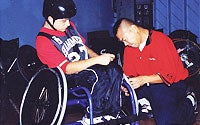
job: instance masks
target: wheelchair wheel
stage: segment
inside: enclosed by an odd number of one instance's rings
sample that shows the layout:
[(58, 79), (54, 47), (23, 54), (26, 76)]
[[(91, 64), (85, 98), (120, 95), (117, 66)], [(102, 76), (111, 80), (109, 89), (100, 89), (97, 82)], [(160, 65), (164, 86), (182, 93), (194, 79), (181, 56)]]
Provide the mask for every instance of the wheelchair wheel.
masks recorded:
[(185, 68), (187, 68), (187, 69), (189, 73), (189, 77), (194, 75), (199, 72), (200, 68), (200, 49), (199, 45), (194, 42), (187, 39), (173, 39), (174, 44), (180, 57)]
[(20, 109), (20, 125), (31, 125), (35, 124), (40, 125), (60, 125), (63, 119), (66, 108), (67, 100), (67, 84), (66, 79), (64, 74), (61, 70), (60, 68), (51, 69), (47, 68), (42, 68), (32, 77), (24, 93), (21, 104)]
[(138, 115), (139, 113), (139, 108), (137, 96), (135, 90), (132, 88), (130, 83), (128, 79), (124, 73), (123, 75), (123, 86), (124, 84), (127, 88), (129, 92), (131, 98), (132, 110), (132, 114), (134, 115)]

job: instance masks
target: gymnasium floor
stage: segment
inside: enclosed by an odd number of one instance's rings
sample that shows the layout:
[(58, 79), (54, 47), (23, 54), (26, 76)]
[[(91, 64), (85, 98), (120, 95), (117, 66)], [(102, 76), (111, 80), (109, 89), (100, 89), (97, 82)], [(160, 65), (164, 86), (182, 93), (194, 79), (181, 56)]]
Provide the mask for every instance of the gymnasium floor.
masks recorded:
[[(82, 110), (78, 110), (78, 112), (75, 112), (75, 110), (71, 109), (69, 109), (74, 111), (74, 113), (73, 113), (64, 118), (65, 123), (67, 123), (71, 121), (80, 120), (82, 118), (83, 114), (83, 112), (79, 112)], [(145, 119), (147, 120), (142, 120), (140, 121), (140, 125), (156, 125), (153, 119)], [(200, 125), (200, 113), (197, 115), (197, 118), (196, 123), (192, 124), (195, 125)], [(199, 105), (198, 110), (200, 112), (200, 107)]]
[[(11, 100), (7, 100), (4, 107), (1, 107), (0, 121), (0, 125), (19, 125), (19, 119), (18, 115), (19, 111), (16, 109), (18, 108), (13, 105)], [(66, 111), (71, 113), (65, 117), (63, 122), (66, 123), (73, 121), (80, 120), (82, 117), (84, 113), (82, 112), (84, 111), (80, 109), (82, 108), (76, 108), (78, 107), (74, 108), (71, 108)], [(154, 123), (153, 119), (147, 119), (149, 120), (140, 121), (140, 125), (155, 125), (155, 121)], [(197, 117), (197, 121), (192, 125), (200, 125), (200, 114)], [(199, 108), (198, 107), (200, 113), (200, 107)], [(4, 112), (3, 114), (1, 113)]]

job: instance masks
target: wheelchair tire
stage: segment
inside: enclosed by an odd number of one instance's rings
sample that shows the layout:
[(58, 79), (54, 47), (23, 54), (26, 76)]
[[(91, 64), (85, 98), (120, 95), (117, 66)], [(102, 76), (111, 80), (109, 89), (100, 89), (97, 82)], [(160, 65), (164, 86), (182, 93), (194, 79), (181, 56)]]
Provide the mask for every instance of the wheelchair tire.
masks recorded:
[(189, 77), (194, 75), (198, 73), (200, 69), (200, 48), (198, 44), (194, 42), (187, 39), (173, 39), (174, 44), (184, 66), (188, 71), (189, 73)]
[(20, 109), (20, 125), (30, 125), (34, 124), (39, 125), (60, 125), (63, 119), (66, 108), (67, 100), (67, 84), (65, 76), (61, 69), (57, 67), (58, 68), (52, 69), (46, 68), (44, 67), (39, 70), (31, 79), (24, 93), (21, 104)]
[(139, 107), (138, 103), (139, 105), (136, 93), (134, 89), (132, 88), (130, 83), (128, 79), (124, 73), (123, 75), (123, 82), (124, 84), (127, 88), (130, 94), (130, 96), (132, 99), (131, 98), (132, 107), (132, 111), (133, 115), (138, 115), (139, 113)]

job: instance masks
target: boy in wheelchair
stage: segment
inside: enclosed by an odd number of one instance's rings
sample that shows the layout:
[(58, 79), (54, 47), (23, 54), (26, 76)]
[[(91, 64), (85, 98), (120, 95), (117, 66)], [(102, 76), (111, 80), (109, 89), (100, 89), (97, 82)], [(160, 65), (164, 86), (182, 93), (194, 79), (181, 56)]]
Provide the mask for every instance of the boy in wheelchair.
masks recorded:
[[(85, 45), (86, 40), (80, 35), (70, 18), (76, 15), (76, 7), (73, 0), (44, 0), (43, 9), (43, 17), (45, 18), (45, 22), (38, 35), (36, 39), (36, 48), (37, 54), (40, 60), (50, 68), (60, 67), (66, 75), (68, 84), (68, 88), (72, 88), (78, 86), (83, 86), (87, 87), (90, 91), (92, 95), (93, 107), (94, 117), (105, 116), (112, 118), (116, 118), (120, 110), (120, 91), (122, 82), (123, 74), (121, 67), (112, 62), (115, 58), (115, 54), (106, 53), (99, 55)], [(84, 118), (87, 119), (87, 117)]]

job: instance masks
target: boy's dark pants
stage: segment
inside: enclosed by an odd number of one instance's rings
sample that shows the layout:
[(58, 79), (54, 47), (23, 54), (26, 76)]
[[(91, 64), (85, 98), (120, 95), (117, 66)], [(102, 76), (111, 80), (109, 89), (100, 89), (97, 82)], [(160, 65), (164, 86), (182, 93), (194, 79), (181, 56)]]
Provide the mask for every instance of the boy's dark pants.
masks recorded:
[(91, 67), (76, 74), (68, 75), (67, 74), (68, 87), (83, 86), (87, 87), (91, 92), (92, 94), (93, 109), (94, 115), (95, 117), (105, 115), (111, 115), (116, 116), (120, 110), (120, 91), (122, 82), (123, 74), (121, 67), (115, 64), (116, 63), (112, 63), (107, 66), (95, 65)]

